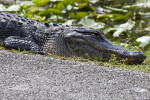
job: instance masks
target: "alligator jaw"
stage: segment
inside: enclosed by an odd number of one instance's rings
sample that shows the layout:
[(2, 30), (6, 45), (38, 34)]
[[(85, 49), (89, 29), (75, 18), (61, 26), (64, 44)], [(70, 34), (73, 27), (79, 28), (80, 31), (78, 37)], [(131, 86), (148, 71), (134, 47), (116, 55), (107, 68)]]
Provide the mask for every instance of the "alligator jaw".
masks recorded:
[[(92, 45), (90, 46), (92, 46), (99, 51), (110, 55), (114, 54), (116, 56), (117, 60), (126, 60), (125, 62), (129, 64), (140, 64), (146, 59), (146, 55), (140, 51), (132, 51), (125, 49), (125, 48), (114, 44), (105, 38), (104, 37), (103, 41), (98, 43), (99, 42), (93, 41), (88, 41), (91, 42)], [(106, 57), (105, 59), (107, 59)]]
[[(131, 64), (141, 64), (146, 58), (145, 54), (140, 51), (132, 51), (128, 50), (123, 47), (119, 46), (115, 44), (114, 44), (108, 40), (107, 39), (106, 37), (93, 36), (76, 32), (74, 33), (68, 34), (67, 37), (68, 38), (72, 40), (73, 41), (77, 42), (79, 39), (81, 42), (85, 42), (88, 46), (89, 44), (93, 50), (93, 52), (96, 51), (100, 52), (98, 53), (93, 54), (97, 57), (102, 57), (102, 60), (106, 61), (110, 60), (111, 56), (114, 54), (116, 56), (117, 60), (125, 60), (126, 63)], [(89, 51), (87, 50), (89, 49), (85, 48), (86, 51)]]

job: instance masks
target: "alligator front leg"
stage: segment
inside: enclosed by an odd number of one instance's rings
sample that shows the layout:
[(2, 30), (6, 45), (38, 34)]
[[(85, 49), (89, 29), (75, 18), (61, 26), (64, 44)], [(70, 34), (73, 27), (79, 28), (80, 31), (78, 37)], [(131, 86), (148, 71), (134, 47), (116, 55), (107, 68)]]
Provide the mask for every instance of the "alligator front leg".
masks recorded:
[(22, 52), (24, 50), (29, 51), (33, 53), (45, 54), (45, 52), (40, 50), (40, 47), (35, 43), (31, 41), (27, 40), (26, 40), (23, 38), (19, 36), (11, 36), (7, 37), (3, 42), (3, 45), (4, 47), (18, 50), (20, 49)]

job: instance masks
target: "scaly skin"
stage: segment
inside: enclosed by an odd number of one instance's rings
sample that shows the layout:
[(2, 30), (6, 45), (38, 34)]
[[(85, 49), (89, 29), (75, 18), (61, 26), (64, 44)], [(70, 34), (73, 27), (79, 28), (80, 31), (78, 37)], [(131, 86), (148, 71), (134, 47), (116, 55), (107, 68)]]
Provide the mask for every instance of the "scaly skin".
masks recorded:
[(144, 60), (146, 58), (145, 54), (139, 51), (131, 51), (124, 48), (120, 46), (114, 44), (107, 39), (104, 34), (101, 30), (95, 30), (90, 28), (84, 27), (80, 27), (64, 26), (57, 24), (49, 23), (51, 24), (45, 23), (41, 23), (38, 21), (31, 20), (15, 14), (12, 14), (4, 12), (0, 12), (0, 44), (7, 48), (10, 48), (24, 50), (28, 50), (35, 53), (50, 53), (55, 54), (59, 56), (73, 57), (74, 56), (82, 57), (86, 58), (89, 57), (93, 59), (101, 59), (105, 61), (107, 61), (112, 58), (111, 57), (113, 53), (116, 56), (118, 60), (127, 59), (129, 60), (125, 61), (130, 64), (141, 64)]

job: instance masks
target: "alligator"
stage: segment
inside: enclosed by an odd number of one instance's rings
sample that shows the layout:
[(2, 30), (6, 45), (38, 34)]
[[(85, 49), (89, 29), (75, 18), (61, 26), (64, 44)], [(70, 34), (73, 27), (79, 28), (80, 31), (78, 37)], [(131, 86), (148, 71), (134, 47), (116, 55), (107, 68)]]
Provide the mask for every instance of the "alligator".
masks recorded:
[(98, 59), (103, 61), (107, 61), (111, 59), (113, 54), (115, 56), (117, 60), (124, 60), (129, 64), (141, 64), (146, 58), (145, 54), (143, 52), (139, 51), (132, 51), (128, 50), (123, 47), (117, 45), (108, 40), (102, 30), (89, 28), (87, 27), (79, 26), (81, 27), (64, 25), (52, 23), (44, 23), (40, 22), (37, 20), (31, 20), (22, 16), (16, 15), (18, 14), (13, 14), (6, 12), (0, 12), (0, 45), (4, 46), (6, 48), (10, 49), (23, 50), (30, 51), (34, 53), (45, 54), (54, 54), (59, 56), (70, 57), (81, 57), (85, 58)]

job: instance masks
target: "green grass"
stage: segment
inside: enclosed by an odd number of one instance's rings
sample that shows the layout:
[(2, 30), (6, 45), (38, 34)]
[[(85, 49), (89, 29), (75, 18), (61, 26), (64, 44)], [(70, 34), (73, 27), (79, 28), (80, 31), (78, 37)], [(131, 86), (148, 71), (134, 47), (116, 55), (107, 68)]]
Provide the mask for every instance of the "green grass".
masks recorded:
[(111, 60), (111, 61), (108, 62), (109, 66), (107, 67), (111, 67), (116, 68), (122, 70), (127, 70), (138, 71), (143, 72), (150, 73), (150, 51), (146, 51), (143, 53), (145, 53), (147, 57), (142, 64), (133, 65), (129, 65), (124, 63), (120, 63), (116, 61)]
[(142, 64), (130, 65), (126, 64), (125, 61), (119, 62), (117, 61), (115, 57), (111, 57), (113, 58), (107, 62), (104, 62), (96, 60), (85, 59), (81, 57), (61, 57), (56, 55), (52, 55), (50, 56), (58, 59), (66, 60), (75, 61), (85, 62), (85, 63), (98, 65), (100, 67), (104, 67), (115, 68), (119, 70), (128, 70), (137, 71), (141, 72), (150, 73), (150, 51), (146, 51), (143, 53), (145, 53), (147, 57)]
[[(53, 55), (53, 54), (49, 56), (50, 55), (46, 55), (34, 54), (35, 55), (39, 55), (43, 57), (52, 57), (58, 59), (65, 60), (76, 61), (83, 62), (89, 64), (94, 64), (99, 66), (100, 67), (104, 67), (115, 68), (119, 70), (128, 70), (137, 71), (141, 72), (150, 73), (150, 51), (144, 51), (144, 52), (147, 57), (142, 64), (133, 65), (129, 65), (123, 62), (118, 62), (115, 57), (111, 57), (113, 58), (107, 62), (104, 62), (96, 60), (85, 59), (81, 57), (62, 57), (55, 55)], [(24, 51), (20, 51), (20, 49), (18, 50), (13, 49), (9, 50), (4, 48), (5, 47), (0, 46), (0, 50), (4, 50), (8, 52), (21, 53), (28, 54), (32, 55), (34, 53), (29, 53), (29, 51), (25, 51), (24, 49)]]

